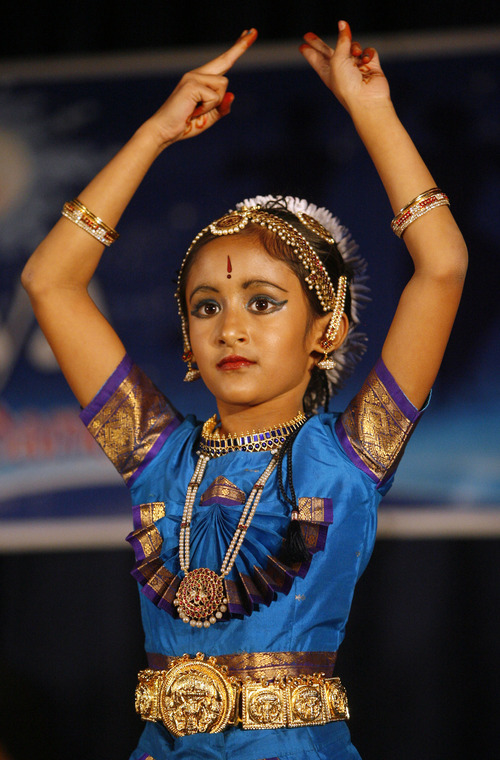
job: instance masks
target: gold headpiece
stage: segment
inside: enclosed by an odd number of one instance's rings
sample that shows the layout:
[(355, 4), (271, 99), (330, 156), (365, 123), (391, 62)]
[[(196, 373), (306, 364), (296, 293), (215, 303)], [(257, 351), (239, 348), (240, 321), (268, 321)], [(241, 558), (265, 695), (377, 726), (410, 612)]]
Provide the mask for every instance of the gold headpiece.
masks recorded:
[[(201, 230), (192, 242), (181, 264), (176, 295), (182, 326), (184, 345), (183, 359), (189, 365), (185, 381), (191, 381), (199, 377), (199, 372), (191, 366), (194, 359), (189, 340), (187, 325), (181, 302), (181, 295), (179, 291), (179, 284), (185, 264), (193, 248), (208, 231), (217, 236), (237, 234), (250, 223), (265, 227), (282, 239), (284, 243), (292, 249), (307, 272), (305, 280), (309, 289), (315, 291), (324, 313), (333, 312), (322, 346), (325, 353), (324, 357), (317, 365), (322, 369), (331, 369), (334, 365), (328, 354), (334, 344), (344, 310), (347, 282), (346, 276), (339, 277), (337, 295), (327, 271), (314, 249), (303, 234), (291, 224), (268, 210), (264, 210), (260, 206), (248, 207), (243, 206), (237, 210), (231, 211)], [(301, 210), (294, 214), (305, 226), (330, 244), (334, 244), (335, 240), (321, 223)]]

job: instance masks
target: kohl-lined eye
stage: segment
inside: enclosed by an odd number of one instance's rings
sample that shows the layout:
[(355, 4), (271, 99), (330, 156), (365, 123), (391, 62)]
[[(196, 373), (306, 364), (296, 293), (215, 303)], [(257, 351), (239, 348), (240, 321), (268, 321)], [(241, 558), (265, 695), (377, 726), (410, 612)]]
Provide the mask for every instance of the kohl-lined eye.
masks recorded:
[(206, 318), (216, 315), (220, 310), (220, 306), (217, 302), (212, 300), (204, 299), (195, 305), (191, 311), (191, 315), (201, 318)]
[(267, 295), (256, 295), (248, 302), (248, 308), (253, 311), (259, 313), (271, 313), (280, 309), (287, 303), (287, 300), (278, 301)]

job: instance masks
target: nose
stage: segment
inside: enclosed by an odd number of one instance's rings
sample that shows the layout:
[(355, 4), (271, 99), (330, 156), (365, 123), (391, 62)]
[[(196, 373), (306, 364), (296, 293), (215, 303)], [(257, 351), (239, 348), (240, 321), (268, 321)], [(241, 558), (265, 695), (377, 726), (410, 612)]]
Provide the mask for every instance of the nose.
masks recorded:
[(221, 345), (231, 346), (248, 342), (248, 336), (244, 311), (236, 308), (228, 307), (220, 315), (218, 322), (217, 342)]

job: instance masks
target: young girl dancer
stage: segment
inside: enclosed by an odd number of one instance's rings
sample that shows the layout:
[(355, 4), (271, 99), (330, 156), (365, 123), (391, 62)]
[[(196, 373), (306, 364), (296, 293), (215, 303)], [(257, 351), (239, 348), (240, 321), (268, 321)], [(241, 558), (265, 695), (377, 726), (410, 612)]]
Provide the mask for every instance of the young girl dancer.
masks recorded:
[(182, 263), (177, 292), (188, 381), (200, 376), (216, 399), (218, 415), (203, 424), (178, 414), (126, 354), (123, 344), (88, 296), (87, 287), (103, 251), (118, 235), (113, 229), (151, 164), (172, 143), (202, 133), (229, 112), (233, 98), (225, 74), (256, 38), (255, 30), (246, 31), (226, 53), (184, 76), (169, 98), (79, 196), (64, 206), (63, 216), (30, 259), (22, 276), (38, 319), (78, 400), (85, 407), (81, 417), (132, 490), (134, 529), (128, 538), (136, 553), (134, 575), (139, 582), (149, 668), (140, 673), (135, 707), (147, 724), (132, 760), (175, 758), (359, 758), (349, 739), (346, 694), (333, 672), (337, 648), (342, 640), (355, 584), (368, 561), (375, 538), (377, 504), (391, 485), (393, 474), (437, 374), (459, 301), (466, 269), (466, 248), (449, 210), (447, 196), (438, 188), (396, 115), (376, 52), (353, 43), (348, 25), (341, 21), (335, 51), (313, 34), (307, 34), (300, 52), (346, 109), (373, 160), (394, 209), (393, 229), (406, 243), (416, 269), (403, 293), (378, 361), (361, 390), (342, 415), (315, 412), (343, 382), (364, 347), (357, 332), (359, 303), (363, 296), (363, 263), (356, 259), (348, 233), (328, 212), (294, 198), (261, 197), (243, 202), (198, 233)]

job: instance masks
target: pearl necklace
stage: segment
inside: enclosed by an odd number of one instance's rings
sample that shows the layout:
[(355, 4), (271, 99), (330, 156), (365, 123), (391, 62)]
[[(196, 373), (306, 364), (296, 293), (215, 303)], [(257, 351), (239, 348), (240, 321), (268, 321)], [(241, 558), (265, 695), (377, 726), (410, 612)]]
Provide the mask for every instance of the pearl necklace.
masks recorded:
[[(224, 595), (223, 581), (232, 569), (258, 505), (265, 485), (278, 463), (279, 447), (271, 449), (272, 459), (253, 487), (244, 506), (240, 520), (223, 559), (219, 574), (207, 568), (198, 568), (190, 571), (190, 532), (194, 503), (208, 463), (212, 456), (202, 450), (188, 486), (180, 529), (179, 548), (180, 563), (184, 576), (178, 588), (174, 602), (182, 621), (196, 628), (209, 627), (222, 618), (227, 609), (228, 600)], [(291, 422), (279, 426), (271, 431), (253, 432), (251, 436), (263, 436), (266, 442), (279, 430), (280, 448), (288, 435), (302, 425), (306, 418), (301, 411)], [(204, 426), (203, 431), (209, 424), (213, 430), (215, 422), (212, 417)], [(247, 436), (227, 439), (232, 442), (246, 438)], [(266, 443), (265, 451), (270, 449)]]

